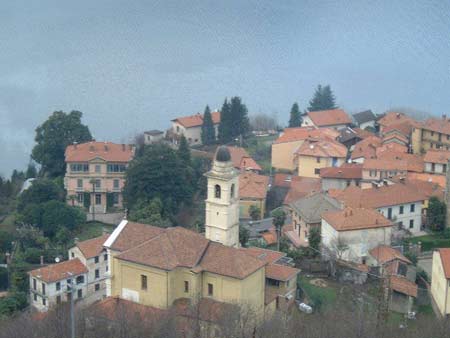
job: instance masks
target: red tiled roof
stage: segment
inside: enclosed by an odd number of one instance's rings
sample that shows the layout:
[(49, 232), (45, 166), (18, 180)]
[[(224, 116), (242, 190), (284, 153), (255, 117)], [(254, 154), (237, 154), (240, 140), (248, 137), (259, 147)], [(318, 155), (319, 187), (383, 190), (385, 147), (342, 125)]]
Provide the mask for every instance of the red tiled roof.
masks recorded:
[(331, 140), (317, 139), (312, 139), (312, 138), (304, 141), (302, 145), (296, 150), (296, 154), (302, 156), (325, 157), (332, 157), (345, 158), (347, 154), (347, 148), (343, 145), (336, 141)]
[(296, 276), (300, 271), (300, 270), (285, 265), (277, 264), (273, 264), (273, 263), (267, 265), (265, 275), (266, 273), (266, 278), (268, 278), (280, 281), (284, 281), (284, 282), (289, 280)]
[(289, 190), (284, 199), (284, 204), (289, 204), (294, 201), (306, 196), (306, 195), (321, 191), (321, 178), (312, 178), (296, 176), (293, 176)]
[(390, 288), (393, 290), (416, 298), (417, 296), (418, 290), (418, 286), (414, 283), (402, 276), (401, 276), (394, 275), (390, 276)]
[(397, 259), (402, 261), (408, 264), (412, 264), (410, 260), (400, 253), (400, 251), (386, 245), (379, 245), (379, 246), (369, 251), (370, 255), (375, 258), (378, 262), (380, 264), (384, 264), (393, 260)]
[(352, 152), (351, 157), (352, 159), (363, 158), (367, 159), (370, 158), (375, 158), (376, 154), (376, 150), (382, 143), (381, 139), (375, 136), (371, 136), (355, 144)]
[[(172, 121), (177, 122), (186, 128), (202, 126), (203, 124), (203, 115), (199, 113), (190, 116), (186, 116), (173, 119)], [(213, 123), (216, 124), (220, 123), (220, 112), (212, 112), (211, 114)]]
[(332, 109), (334, 110), (329, 110), (309, 112), (307, 114), (314, 124), (315, 126), (322, 127), (337, 125), (346, 124), (352, 124), (351, 118), (347, 115), (345, 111), (341, 109)]
[(385, 227), (393, 226), (392, 222), (376, 211), (372, 209), (358, 208), (352, 208), (348, 207), (343, 210), (326, 212), (322, 214), (322, 218), (335, 229), (338, 231), (344, 231), (366, 229)]
[(103, 249), (103, 245), (109, 236), (109, 234), (104, 234), (104, 235), (84, 241), (76, 243), (76, 245), (80, 250), (86, 259), (88, 259), (97, 256), (101, 253)]
[(320, 129), (313, 127), (300, 127), (298, 128), (285, 128), (283, 132), (274, 142), (274, 144), (304, 140), (308, 138), (323, 138), (335, 140), (340, 134), (336, 131), (332, 129), (326, 128)]
[(369, 159), (371, 158), (365, 160), (363, 164), (363, 170), (392, 170), (407, 171), (408, 165), (407, 167), (407, 162), (403, 160), (385, 159)]
[(442, 188), (445, 188), (446, 184), (446, 177), (443, 175), (436, 175), (425, 173), (420, 173), (410, 172), (408, 173), (407, 174), (407, 178), (412, 180), (415, 181), (422, 181), (427, 182), (434, 183), (438, 185)]
[(252, 256), (256, 258), (264, 261), (267, 263), (273, 263), (277, 261), (286, 255), (285, 253), (273, 250), (263, 248), (255, 247), (250, 247), (246, 248), (241, 248), (245, 253)]
[(422, 123), (421, 127), (424, 129), (448, 135), (449, 133), (450, 135), (450, 119), (445, 119), (431, 118)]
[(416, 122), (415, 120), (408, 116), (403, 113), (391, 112), (387, 112), (380, 120), (379, 118), (378, 124), (384, 127), (389, 127), (396, 124), (407, 122)]
[(383, 144), (376, 148), (376, 156), (378, 156), (383, 153), (386, 152), (393, 152), (400, 153), (404, 154), (408, 152), (408, 150), (407, 146), (399, 144), (399, 143), (392, 142), (390, 143)]
[(256, 170), (259, 171), (263, 169), (256, 162), (248, 153), (244, 148), (232, 146), (227, 147), (230, 153), (232, 163), (235, 168), (240, 169)]
[(174, 301), (175, 313), (179, 316), (190, 318), (196, 320), (211, 322), (216, 322), (239, 311), (239, 307), (235, 304), (218, 301), (211, 298), (204, 297), (200, 299), (196, 305), (193, 305), (190, 299), (186, 298), (180, 298)]
[(387, 136), (387, 134), (394, 133), (400, 133), (407, 141), (410, 136), (412, 129), (416, 124), (410, 120), (407, 120), (393, 124), (384, 126), (382, 132), (383, 132), (383, 136)]
[(378, 161), (386, 161), (396, 162), (400, 163), (400, 161), (406, 161), (406, 166), (408, 171), (419, 172), (423, 172), (424, 168), (424, 161), (422, 156), (418, 154), (412, 154), (400, 152), (393, 150), (385, 150), (387, 151), (377, 152)]
[(320, 169), (320, 178), (331, 178), (354, 179), (362, 179), (362, 164), (346, 164), (339, 167), (328, 167)]
[(247, 198), (266, 199), (267, 191), (269, 183), (269, 176), (260, 175), (250, 172), (245, 172), (239, 175), (239, 198)]
[(293, 176), (292, 174), (276, 173), (275, 174), (273, 180), (273, 186), (278, 187), (286, 187), (286, 188), (290, 187)]
[[(408, 173), (406, 178), (400, 176), (392, 177), (391, 181), (398, 183), (409, 185), (411, 187), (424, 194), (428, 200), (432, 195), (442, 200), (444, 199), (445, 183), (443, 187), (438, 183), (430, 181), (420, 180), (422, 179), (411, 178), (410, 174)], [(446, 176), (440, 176), (444, 178)]]
[(262, 233), (261, 232), (261, 237), (263, 238), (267, 245), (271, 245), (277, 243), (277, 237), (275, 229), (269, 229), (269, 230)]
[(376, 208), (423, 201), (427, 198), (422, 192), (417, 191), (415, 187), (400, 183), (377, 188), (363, 189), (352, 186), (340, 191), (333, 192), (334, 197), (342, 202), (346, 205), (351, 207), (370, 208)]
[(163, 228), (153, 226), (144, 224), (127, 221), (125, 228), (121, 231), (119, 235), (112, 244), (111, 249), (122, 252), (135, 247), (140, 244), (153, 238), (159, 235), (165, 231)]
[(366, 139), (366, 138), (375, 136), (375, 134), (371, 132), (364, 129), (358, 128), (352, 128), (356, 135), (362, 139)]
[(131, 161), (134, 156), (135, 149), (132, 145), (118, 144), (110, 142), (99, 142), (91, 141), (91, 142), (69, 145), (65, 151), (65, 162), (85, 162), (98, 157), (109, 162), (118, 162), (125, 163)]
[(40, 268), (30, 271), (29, 274), (33, 277), (37, 278), (45, 282), (49, 283), (58, 281), (64, 279), (70, 278), (88, 272), (86, 266), (77, 258), (59, 263), (53, 264)]
[(443, 164), (447, 164), (449, 159), (450, 159), (450, 151), (438, 150), (429, 149), (426, 153), (424, 157), (424, 162), (435, 163)]
[(440, 255), (441, 261), (446, 279), (450, 279), (450, 248), (439, 248), (438, 251)]

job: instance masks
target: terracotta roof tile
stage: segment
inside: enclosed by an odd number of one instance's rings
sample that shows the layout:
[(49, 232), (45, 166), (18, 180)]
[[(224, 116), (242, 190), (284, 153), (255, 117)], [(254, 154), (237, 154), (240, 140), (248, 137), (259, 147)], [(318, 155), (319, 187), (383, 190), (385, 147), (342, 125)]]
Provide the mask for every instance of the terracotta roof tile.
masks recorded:
[(273, 186), (278, 187), (290, 187), (293, 176), (292, 174), (276, 173), (275, 174), (273, 180)]
[(446, 279), (450, 279), (450, 248), (439, 248), (438, 251), (440, 255), (441, 261)]
[(321, 191), (321, 178), (312, 178), (296, 176), (293, 176), (289, 190), (285, 197), (284, 202), (286, 205), (301, 198), (313, 193)]
[(393, 223), (376, 211), (372, 209), (358, 208), (352, 208), (348, 207), (343, 210), (326, 212), (322, 214), (322, 218), (335, 229), (338, 231), (344, 231), (365, 229), (385, 227), (393, 226)]
[(153, 226), (144, 224), (127, 221), (125, 228), (121, 231), (119, 235), (112, 244), (111, 249), (122, 252), (134, 247), (159, 235), (165, 231), (163, 228)]
[(324, 157), (332, 157), (345, 158), (347, 154), (347, 148), (339, 142), (331, 140), (317, 139), (310, 138), (304, 141), (302, 145), (295, 151), (297, 155), (305, 156)]
[(420, 173), (411, 172), (407, 173), (407, 178), (412, 180), (415, 181), (421, 181), (433, 183), (438, 184), (441, 188), (445, 188), (446, 184), (446, 177), (443, 175), (437, 175), (425, 173)]
[(55, 264), (53, 264), (40, 268), (30, 271), (29, 274), (33, 277), (37, 278), (43, 281), (48, 283), (55, 282), (60, 280), (69, 278), (88, 272), (86, 266), (77, 258)]
[(285, 253), (273, 250), (263, 248), (255, 247), (249, 247), (247, 248), (243, 248), (239, 249), (242, 250), (247, 254), (253, 256), (253, 257), (266, 262), (267, 263), (274, 263), (286, 255)]
[(88, 259), (99, 255), (103, 250), (103, 245), (109, 236), (109, 234), (104, 234), (104, 235), (84, 241), (76, 243), (76, 245), (80, 250), (86, 259)]
[(359, 142), (354, 145), (353, 150), (351, 156), (352, 159), (362, 158), (366, 159), (371, 158), (375, 158), (376, 156), (376, 150), (382, 143), (381, 139), (375, 136), (371, 136)]
[(346, 164), (339, 167), (328, 167), (320, 169), (320, 176), (322, 179), (325, 178), (351, 179), (362, 179), (362, 164)]
[(319, 127), (323, 127), (344, 124), (352, 124), (351, 118), (347, 115), (345, 111), (341, 109), (332, 109), (334, 110), (329, 110), (309, 112), (307, 114), (314, 124)]
[(391, 247), (385, 245), (381, 245), (369, 251), (370, 255), (375, 258), (378, 262), (380, 264), (384, 264), (393, 260), (400, 260), (408, 264), (412, 264), (410, 260), (403, 255), (397, 250)]
[(443, 164), (447, 164), (450, 158), (450, 151), (438, 150), (429, 149), (426, 153), (424, 157), (424, 162), (435, 163)]
[(396, 162), (400, 163), (402, 161), (406, 161), (407, 170), (415, 172), (423, 172), (424, 168), (424, 161), (422, 156), (418, 154), (413, 154), (405, 153), (393, 150), (384, 150), (386, 151), (377, 152), (377, 157), (379, 161), (383, 161), (387, 160), (392, 162)]
[(376, 208), (423, 201), (427, 198), (423, 193), (419, 191), (414, 187), (400, 183), (377, 188), (363, 189), (351, 186), (343, 190), (334, 192), (335, 198), (341, 201), (346, 205), (350, 207), (371, 208)]
[(363, 170), (390, 170), (407, 171), (408, 165), (407, 161), (403, 160), (385, 159), (365, 159), (365, 160), (363, 164)]
[(398, 133), (402, 135), (407, 141), (410, 136), (412, 129), (416, 124), (410, 120), (407, 120), (384, 126), (382, 132), (383, 132), (383, 136), (386, 136), (392, 133)]
[(109, 162), (116, 162), (125, 163), (131, 161), (134, 156), (135, 149), (132, 145), (118, 144), (110, 142), (95, 142), (94, 141), (85, 143), (69, 145), (65, 151), (65, 162), (84, 162), (89, 161), (97, 157), (101, 158)]
[(403, 113), (393, 112), (388, 112), (382, 118), (378, 120), (378, 124), (384, 127), (389, 127), (396, 124), (407, 122), (416, 122), (415, 120), (408, 116)]
[(450, 134), (450, 119), (445, 119), (431, 118), (422, 123), (421, 127), (424, 129), (441, 133), (446, 134)]
[(271, 263), (266, 266), (266, 277), (272, 279), (280, 281), (284, 281), (284, 282), (289, 280), (296, 276), (300, 271), (299, 269), (294, 268), (284, 265)]
[(357, 136), (361, 138), (362, 139), (366, 139), (366, 138), (375, 136), (375, 134), (371, 132), (364, 129), (358, 128), (353, 128), (353, 129)]
[(300, 127), (298, 128), (285, 128), (283, 132), (274, 143), (274, 144), (304, 140), (308, 138), (325, 138), (334, 140), (341, 134), (333, 129), (326, 128), (320, 129), (313, 127)]
[(270, 230), (261, 233), (261, 237), (263, 238), (267, 245), (271, 245), (277, 243), (277, 237), (275, 229), (268, 229)]
[(269, 177), (267, 176), (260, 175), (250, 172), (245, 172), (239, 175), (239, 198), (249, 198), (264, 199), (266, 198), (269, 182)]
[(390, 142), (392, 143), (387, 143), (383, 144), (376, 148), (376, 156), (378, 156), (384, 152), (395, 152), (404, 154), (408, 152), (408, 150), (407, 146), (399, 144), (400, 143)]
[[(406, 179), (405, 177), (399, 176), (394, 177), (390, 179), (392, 182), (404, 184), (408, 185), (417, 191), (421, 192), (425, 195), (427, 199), (433, 196), (443, 200), (444, 196), (445, 189), (445, 183), (443, 187), (438, 183), (412, 178), (408, 172)], [(440, 176), (445, 177), (446, 176)]]
[(414, 283), (405, 278), (406, 277), (393, 275), (391, 276), (390, 277), (390, 288), (393, 290), (416, 298), (417, 296), (418, 290), (418, 286)]
[[(202, 126), (203, 124), (203, 115), (199, 113), (189, 116), (179, 117), (172, 120), (177, 122), (186, 128)], [(220, 112), (212, 112), (211, 114), (214, 125), (220, 123)]]

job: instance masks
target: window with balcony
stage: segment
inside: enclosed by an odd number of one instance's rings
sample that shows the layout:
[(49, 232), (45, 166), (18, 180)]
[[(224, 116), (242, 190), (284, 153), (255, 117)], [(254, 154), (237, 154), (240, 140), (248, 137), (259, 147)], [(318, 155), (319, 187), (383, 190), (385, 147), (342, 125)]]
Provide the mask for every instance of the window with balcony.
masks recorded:
[(34, 293), (33, 298), (35, 302), (36, 302), (38, 298), (36, 293), (35, 295)]
[(120, 185), (119, 179), (114, 179), (113, 182), (113, 188), (115, 189), (119, 189), (120, 187), (119, 183)]
[(95, 182), (95, 188), (99, 188), (97, 189), (101, 188), (101, 180), (100, 179), (96, 179)]
[(95, 204), (97, 205), (101, 205), (102, 201), (101, 194), (95, 194)]
[(42, 302), (43, 306), (46, 306), (46, 299), (44, 298), (42, 298)]
[(77, 188), (81, 189), (82, 187), (83, 189), (83, 180), (81, 179), (77, 179)]
[(84, 194), (82, 193), (77, 193), (77, 199), (78, 203), (83, 203), (84, 199)]
[(89, 170), (89, 165), (87, 164), (79, 163), (75, 163), (70, 165), (70, 171), (73, 172), (88, 172)]

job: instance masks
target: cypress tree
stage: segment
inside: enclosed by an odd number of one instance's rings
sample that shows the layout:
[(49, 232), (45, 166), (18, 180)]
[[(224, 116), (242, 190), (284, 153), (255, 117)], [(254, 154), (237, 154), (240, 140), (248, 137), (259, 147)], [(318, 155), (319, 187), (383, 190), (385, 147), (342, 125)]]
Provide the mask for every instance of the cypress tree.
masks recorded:
[(244, 103), (242, 103), (241, 98), (236, 96), (236, 97), (231, 98), (230, 103), (230, 111), (232, 119), (231, 137), (233, 139), (241, 136), (244, 137), (249, 133), (250, 127), (248, 115), (248, 111)]
[(189, 146), (187, 141), (184, 135), (182, 135), (180, 139), (180, 141), (178, 151), (178, 155), (181, 160), (187, 165), (190, 165), (191, 163), (191, 155)]
[(216, 139), (215, 130), (214, 126), (210, 109), (208, 105), (207, 105), (204, 112), (203, 119), (203, 123), (201, 131), (201, 136), (202, 144), (205, 145), (209, 145), (214, 144)]
[(292, 107), (290, 113), (289, 125), (287, 125), (291, 128), (298, 127), (300, 127), (302, 122), (301, 114), (298, 104), (295, 102)]
[(337, 107), (335, 103), (335, 97), (329, 85), (322, 87), (320, 84), (316, 89), (313, 97), (309, 103), (308, 111), (318, 111), (325, 110), (336, 109)]
[(225, 144), (231, 141), (232, 137), (232, 118), (230, 108), (230, 104), (229, 104), (227, 99), (225, 99), (224, 103), (221, 110), (221, 118), (218, 130), (218, 135), (219, 141), (221, 144)]

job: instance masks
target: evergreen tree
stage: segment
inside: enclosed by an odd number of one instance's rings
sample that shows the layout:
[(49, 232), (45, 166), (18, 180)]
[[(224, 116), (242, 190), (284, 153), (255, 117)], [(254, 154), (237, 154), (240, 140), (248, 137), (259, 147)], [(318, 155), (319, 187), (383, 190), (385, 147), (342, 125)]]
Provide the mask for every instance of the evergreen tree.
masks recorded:
[(201, 136), (202, 144), (205, 145), (209, 145), (214, 144), (216, 139), (215, 130), (210, 110), (209, 106), (207, 105), (204, 112), (203, 119), (203, 123), (201, 131)]
[(308, 111), (317, 111), (335, 109), (337, 108), (335, 101), (335, 97), (329, 85), (323, 87), (319, 84), (315, 92), (313, 97), (309, 103)]
[(289, 125), (287, 125), (291, 128), (300, 127), (302, 122), (301, 112), (300, 112), (298, 104), (295, 102), (292, 107), (291, 110), (290, 114)]
[(28, 166), (25, 176), (26, 179), (32, 178), (36, 178), (37, 177), (37, 173), (36, 166), (35, 167), (34, 163), (30, 163)]
[(178, 155), (181, 160), (187, 165), (189, 166), (191, 163), (191, 155), (189, 146), (187, 141), (184, 135), (182, 135), (180, 139), (180, 141), (178, 151)]
[(236, 96), (231, 98), (230, 103), (230, 110), (232, 119), (231, 128), (231, 132), (232, 140), (239, 137), (245, 137), (248, 133), (250, 129), (250, 125), (248, 115), (248, 111), (244, 103), (242, 103), (241, 98)]
[(218, 135), (219, 141), (221, 144), (225, 144), (231, 141), (232, 137), (232, 118), (230, 108), (230, 104), (229, 104), (227, 99), (225, 99), (224, 103), (220, 112), (221, 116), (220, 122), (218, 130)]

